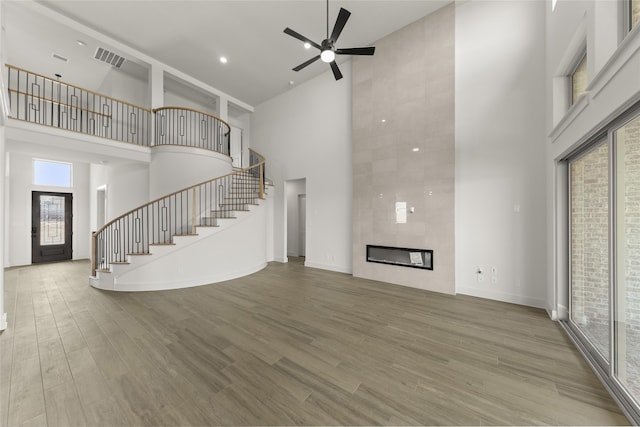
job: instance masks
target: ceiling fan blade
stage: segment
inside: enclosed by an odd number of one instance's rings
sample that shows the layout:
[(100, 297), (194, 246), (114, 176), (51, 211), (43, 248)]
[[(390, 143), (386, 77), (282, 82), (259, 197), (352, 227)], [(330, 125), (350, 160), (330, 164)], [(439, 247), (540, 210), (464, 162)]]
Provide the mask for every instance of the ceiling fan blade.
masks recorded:
[(335, 80), (340, 80), (343, 76), (339, 69), (339, 68), (335, 61), (332, 61), (330, 64), (332, 70), (335, 78)]
[(354, 48), (336, 49), (335, 53), (337, 54), (346, 55), (374, 55), (375, 49), (375, 47), (361, 47), (359, 48)]
[(351, 14), (347, 9), (341, 8), (340, 10), (330, 37), (330, 41), (334, 43), (338, 38), (344, 27)]
[(319, 58), (320, 60), (320, 55), (318, 55), (292, 69), (294, 70), (292, 71), (299, 71), (318, 60)]
[(283, 32), (301, 41), (308, 43), (313, 46), (320, 50), (321, 50), (321, 46), (316, 43), (312, 41), (306, 37), (287, 27)]

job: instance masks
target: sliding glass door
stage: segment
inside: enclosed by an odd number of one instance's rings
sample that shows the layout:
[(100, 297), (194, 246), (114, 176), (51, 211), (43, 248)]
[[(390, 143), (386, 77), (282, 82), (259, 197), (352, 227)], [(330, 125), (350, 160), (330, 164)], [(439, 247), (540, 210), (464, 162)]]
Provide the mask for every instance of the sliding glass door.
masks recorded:
[(640, 414), (640, 155), (640, 107), (614, 122), (585, 148), (568, 158), (569, 184), (570, 275), (569, 282), (570, 312), (568, 326), (617, 398), (630, 413)]
[(616, 196), (615, 243), (615, 291), (616, 295), (615, 330), (616, 356), (615, 374), (618, 379), (637, 401), (640, 401), (640, 115), (616, 129), (614, 136), (616, 179), (615, 192)]
[(570, 196), (571, 222), (570, 226), (571, 238), (571, 310), (570, 319), (579, 331), (591, 345), (603, 364), (608, 364), (610, 359), (611, 325), (610, 321), (609, 238), (609, 145), (606, 138), (574, 158), (570, 162)]

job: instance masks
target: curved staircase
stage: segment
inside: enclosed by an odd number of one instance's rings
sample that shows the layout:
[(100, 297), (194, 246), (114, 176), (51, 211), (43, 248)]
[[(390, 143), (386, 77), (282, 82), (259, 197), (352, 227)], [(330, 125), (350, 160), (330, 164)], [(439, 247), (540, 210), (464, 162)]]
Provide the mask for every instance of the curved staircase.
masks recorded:
[[(150, 202), (112, 220), (92, 235), (92, 274), (89, 282), (94, 287), (111, 290), (134, 291), (181, 288), (211, 283), (245, 275), (264, 267), (271, 252), (267, 248), (267, 223), (273, 204), (265, 194), (264, 158), (250, 149), (249, 167), (187, 187)], [(165, 146), (178, 146), (217, 153), (227, 159), (231, 154), (231, 125), (220, 118), (191, 108), (170, 106), (154, 109), (145, 108), (7, 64), (7, 89), (12, 119), (136, 146), (142, 150)], [(159, 183), (159, 188), (176, 188), (202, 176), (175, 169), (162, 169), (176, 160), (172, 158), (157, 168), (155, 177), (177, 186), (164, 187), (165, 182)], [(209, 167), (191, 163), (189, 172), (209, 171)], [(232, 170), (230, 161), (222, 170)]]
[(121, 291), (143, 291), (181, 288), (218, 282), (253, 273), (267, 265), (266, 230), (267, 210), (271, 202), (265, 191), (264, 158), (252, 151), (251, 166), (189, 187), (143, 205), (111, 221), (93, 235), (93, 273), (89, 283), (96, 288)]

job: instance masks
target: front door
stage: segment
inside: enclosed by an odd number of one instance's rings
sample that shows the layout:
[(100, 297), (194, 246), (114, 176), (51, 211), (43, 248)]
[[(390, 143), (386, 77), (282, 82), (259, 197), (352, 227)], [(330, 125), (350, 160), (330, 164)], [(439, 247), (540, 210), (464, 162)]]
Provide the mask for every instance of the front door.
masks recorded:
[(72, 259), (72, 194), (66, 193), (38, 192), (34, 191), (32, 195), (32, 263), (39, 263), (66, 260)]

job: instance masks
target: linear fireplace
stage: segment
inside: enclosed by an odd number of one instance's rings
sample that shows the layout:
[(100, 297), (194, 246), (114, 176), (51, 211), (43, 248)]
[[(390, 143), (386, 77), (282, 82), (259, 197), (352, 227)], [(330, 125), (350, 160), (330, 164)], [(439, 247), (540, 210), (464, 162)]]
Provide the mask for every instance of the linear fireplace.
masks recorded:
[(387, 264), (429, 270), (433, 270), (433, 250), (404, 248), (372, 245), (366, 245), (366, 252), (367, 262)]

